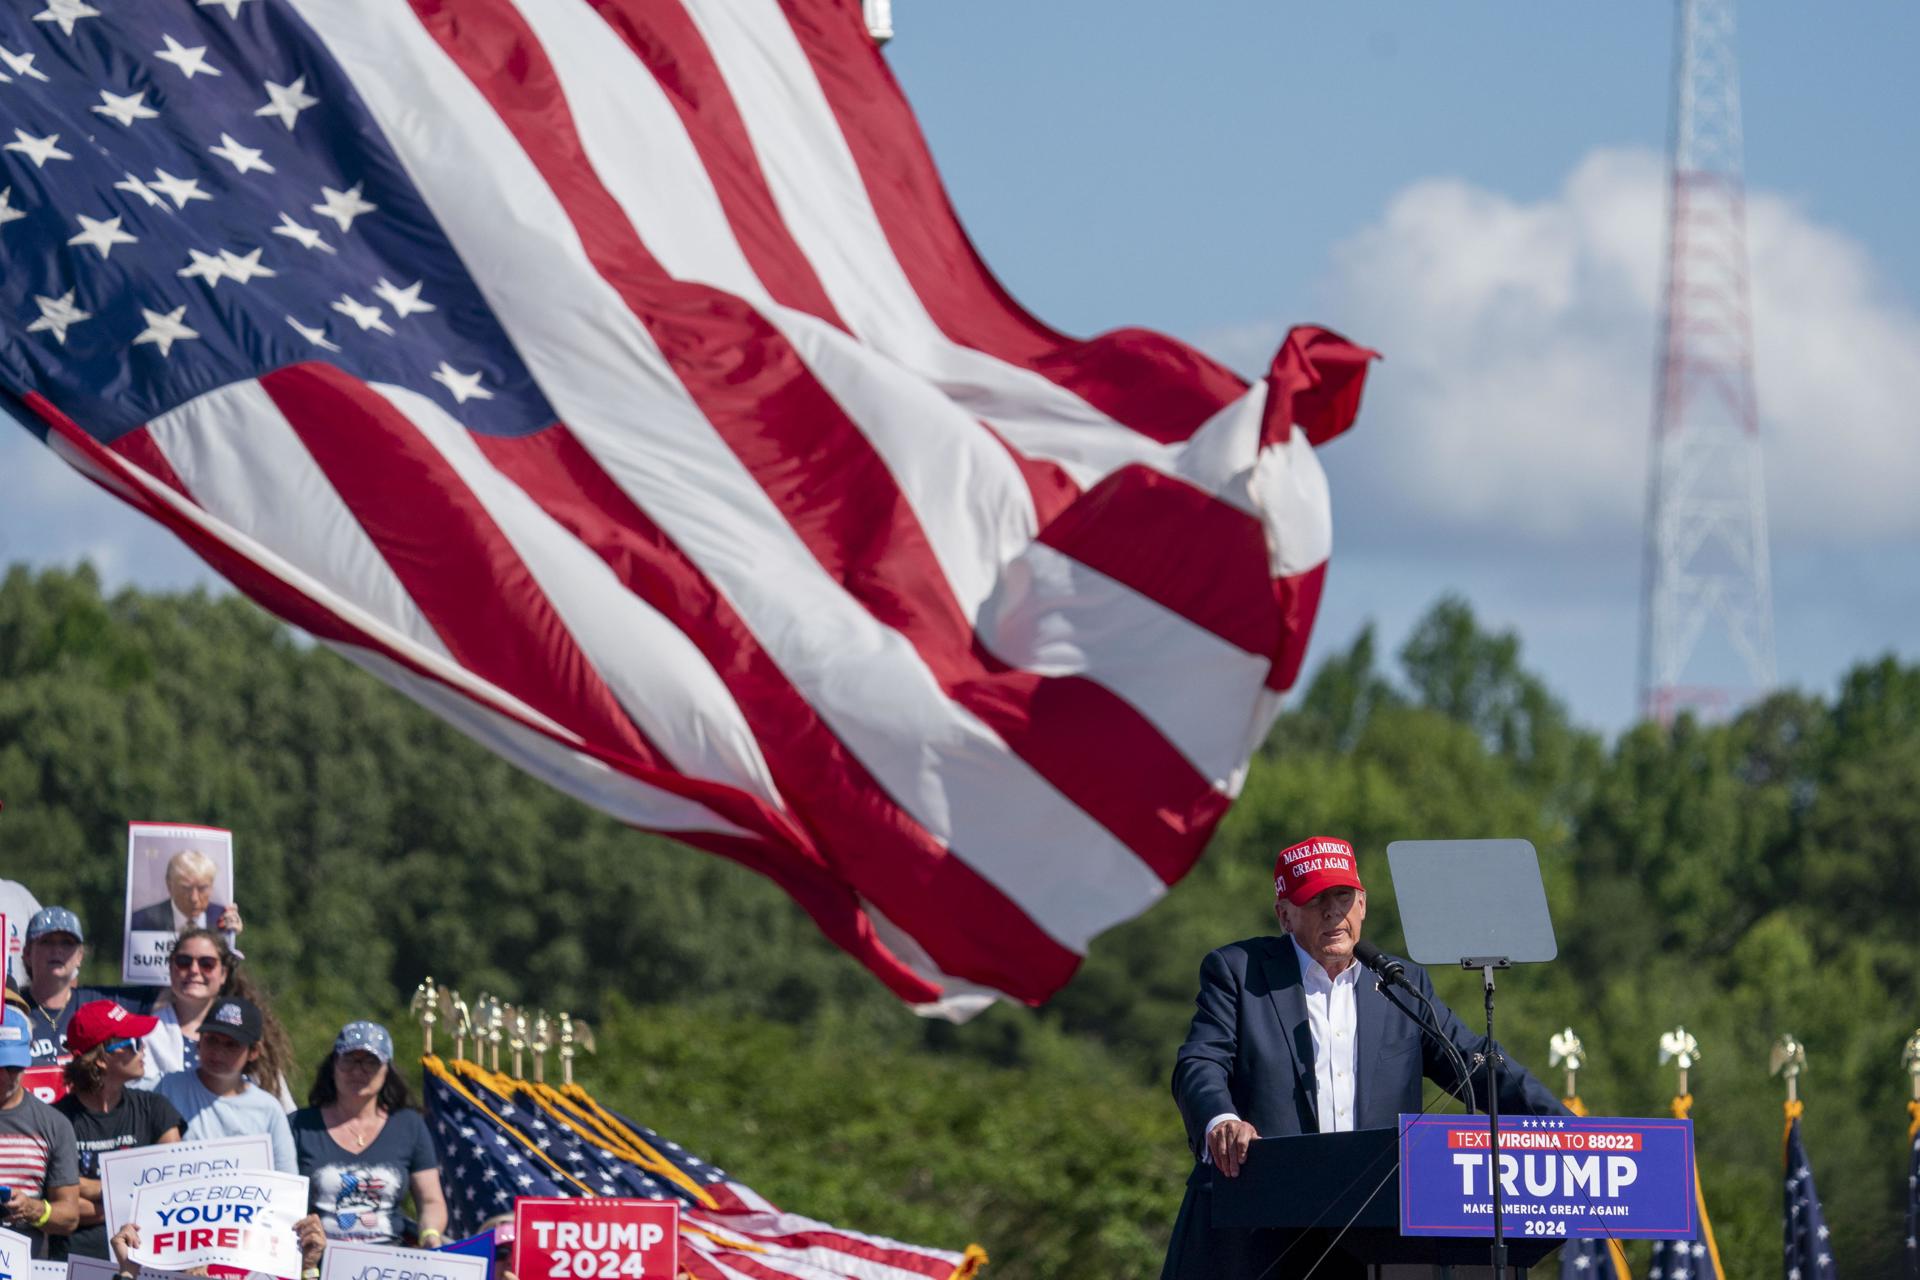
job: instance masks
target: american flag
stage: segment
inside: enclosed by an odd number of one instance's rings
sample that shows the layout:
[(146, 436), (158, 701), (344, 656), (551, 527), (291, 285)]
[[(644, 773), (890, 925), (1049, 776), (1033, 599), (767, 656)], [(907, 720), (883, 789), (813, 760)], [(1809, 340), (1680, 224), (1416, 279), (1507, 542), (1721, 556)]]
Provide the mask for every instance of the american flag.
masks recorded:
[(1786, 1103), (1786, 1125), (1783, 1143), (1784, 1194), (1783, 1199), (1784, 1251), (1784, 1280), (1832, 1280), (1836, 1276), (1829, 1234), (1802, 1138), (1800, 1122), (1805, 1106), (1796, 1099)]
[(1907, 1227), (1903, 1246), (1907, 1280), (1920, 1280), (1920, 1101), (1908, 1103), (1910, 1119), (1907, 1135), (1910, 1149), (1910, 1163), (1906, 1187)]
[[(1621, 1243), (1610, 1237), (1569, 1237), (1559, 1251), (1561, 1280), (1630, 1280), (1630, 1273)], [(1583, 1100), (1577, 1094), (1562, 1098), (1563, 1105), (1575, 1116), (1585, 1117), (1589, 1114)]]
[[(1694, 1185), (1695, 1208), (1699, 1229), (1692, 1240), (1658, 1240), (1653, 1242), (1646, 1280), (1725, 1280), (1716, 1241), (1708, 1215), (1696, 1155)], [(1693, 1095), (1689, 1093), (1675, 1096), (1672, 1101), (1672, 1114), (1678, 1119), (1689, 1118)]]
[(685, 1273), (702, 1280), (967, 1280), (987, 1261), (978, 1246), (960, 1252), (932, 1249), (844, 1229), (783, 1211), (720, 1169), (668, 1139), (606, 1110), (577, 1085), (565, 1091), (506, 1079), (468, 1062), (426, 1062), (426, 1093), (429, 1118), (441, 1156), (451, 1227), (457, 1233), (472, 1233), (500, 1215), (511, 1214), (516, 1197), (565, 1195), (675, 1198), (681, 1202), (681, 1260)]
[(1327, 485), (1313, 449), (1351, 424), (1371, 354), (1322, 329), (1297, 329), (1252, 386), (1185, 344), (1137, 328), (1074, 340), (1022, 311), (982, 264), (958, 223), (910, 111), (853, 0), (14, 0), (0, 11), (0, 400), (76, 468), (170, 528), (240, 589), (540, 778), (632, 824), (737, 860), (771, 877), (903, 999), (958, 1014), (1002, 994), (1038, 1003), (1070, 978), (1093, 936), (1154, 904), (1199, 856), (1299, 669), (1331, 545)]

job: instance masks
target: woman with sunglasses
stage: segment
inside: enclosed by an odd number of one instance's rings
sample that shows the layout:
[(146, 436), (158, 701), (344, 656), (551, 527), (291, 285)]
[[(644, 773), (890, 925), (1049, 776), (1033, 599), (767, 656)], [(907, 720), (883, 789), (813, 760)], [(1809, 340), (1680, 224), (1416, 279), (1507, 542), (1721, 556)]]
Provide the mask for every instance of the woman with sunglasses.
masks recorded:
[(146, 1044), (146, 1075), (139, 1087), (152, 1089), (164, 1074), (197, 1068), (201, 1024), (216, 1000), (225, 995), (245, 999), (261, 1009), (265, 1028), (259, 1052), (248, 1072), (250, 1079), (279, 1099), (285, 1112), (296, 1109), (287, 1080), (292, 1068), (290, 1039), (260, 992), (239, 966), (239, 961), (219, 931), (199, 928), (183, 931), (174, 941), (169, 963), (169, 986), (152, 1005), (157, 1024)]
[(83, 1004), (70, 1019), (65, 1036), (66, 1051), (74, 1056), (63, 1067), (68, 1093), (53, 1105), (71, 1121), (75, 1133), (79, 1181), (79, 1226), (67, 1240), (61, 1256), (108, 1257), (99, 1174), (100, 1155), (114, 1150), (180, 1141), (183, 1123), (175, 1106), (162, 1095), (135, 1088), (144, 1074), (142, 1039), (157, 1025), (154, 1017), (131, 1013), (111, 1000), (101, 999)]

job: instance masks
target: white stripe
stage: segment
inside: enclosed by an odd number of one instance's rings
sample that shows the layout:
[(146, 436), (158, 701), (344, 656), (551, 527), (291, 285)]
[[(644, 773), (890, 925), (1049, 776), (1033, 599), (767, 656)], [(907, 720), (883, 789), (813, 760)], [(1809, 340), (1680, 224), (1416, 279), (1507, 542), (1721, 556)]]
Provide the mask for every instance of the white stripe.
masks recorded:
[(680, 773), (741, 789), (776, 807), (784, 807), (748, 722), (717, 673), (684, 632), (626, 588), (606, 562), (576, 539), (488, 461), (469, 432), (432, 399), (400, 386), (370, 384), (440, 452), (511, 544), (585, 656), (641, 730)]
[(451, 661), (447, 648), (271, 397), (256, 381), (233, 383), (202, 395), (151, 421), (149, 435), (188, 490), (206, 511), (236, 531), (279, 552), (311, 578), (391, 624), (415, 644)]
[(924, 1273), (842, 1251), (829, 1244), (797, 1247), (775, 1243), (769, 1238), (808, 1232), (826, 1232), (882, 1248), (907, 1252), (958, 1267), (963, 1254), (908, 1245), (887, 1238), (862, 1234), (798, 1215), (778, 1211), (762, 1214), (724, 1214), (692, 1208), (684, 1214), (686, 1221), (724, 1235), (736, 1235), (766, 1250), (764, 1254), (753, 1254), (756, 1260), (799, 1274), (817, 1273), (849, 1280), (925, 1280)]
[(1088, 676), (1118, 694), (1154, 724), (1216, 788), (1224, 789), (1258, 741), (1252, 739), (1254, 703), (1270, 671), (1270, 660), (1234, 646), (1053, 548), (1035, 542), (1002, 573), (998, 589), (981, 614), (978, 632), (983, 643), (1006, 663), (1046, 676)]
[[(788, 677), (904, 808), (1064, 945), (1082, 951), (1095, 933), (1142, 910), (1165, 892), (1153, 871), (1013, 755), (985, 725), (950, 702), (905, 639), (878, 624), (828, 576), (694, 406), (634, 315), (590, 264), (567, 217), (513, 137), (472, 85), (407, 11), (373, 0), (295, 2), (344, 65), (363, 70), (357, 87), (560, 416), (614, 478), (725, 593)], [(414, 107), (423, 94), (443, 108), (430, 119)]]
[(620, 773), (592, 757), (567, 749), (435, 681), (426, 680), (380, 654), (362, 648), (325, 641), (327, 646), (437, 715), (522, 770), (562, 792), (636, 827), (663, 832), (706, 832), (742, 836), (752, 834), (718, 817), (701, 805)]
[[(314, 604), (427, 670), (436, 680), (413, 676), (423, 690), (441, 690), (451, 705), (474, 705), (474, 715), (484, 714), (523, 728), (532, 738), (548, 735), (578, 742), (578, 737), (429, 647), (422, 645), (258, 542), (221, 521), (130, 462), (103, 449), (99, 460), (55, 432), (47, 440), (59, 455), (84, 474), (133, 491), (157, 503)], [(750, 834), (694, 802), (606, 770), (638, 792), (609, 782), (610, 812), (644, 814), (647, 820), (638, 824), (665, 830), (706, 831), (731, 835)], [(536, 769), (518, 755), (510, 755), (514, 762), (545, 778), (553, 769), (551, 759)], [(580, 756), (585, 774), (607, 768), (591, 757)], [(413, 674), (390, 658), (362, 649), (406, 675)], [(642, 797), (644, 802), (618, 799), (622, 793)], [(409, 690), (411, 695), (426, 703), (429, 696)], [(568, 758), (578, 755), (557, 744)]]

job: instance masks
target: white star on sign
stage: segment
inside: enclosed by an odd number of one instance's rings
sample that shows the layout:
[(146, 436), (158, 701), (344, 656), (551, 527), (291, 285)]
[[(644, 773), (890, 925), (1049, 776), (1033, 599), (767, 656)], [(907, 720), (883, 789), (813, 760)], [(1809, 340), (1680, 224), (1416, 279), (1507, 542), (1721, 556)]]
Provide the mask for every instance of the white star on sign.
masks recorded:
[(189, 47), (182, 44), (170, 34), (163, 34), (167, 47), (152, 54), (158, 59), (175, 64), (189, 81), (197, 74), (222, 75), (221, 71), (206, 62), (206, 46)]
[(25, 212), (12, 206), (10, 202), (11, 192), (11, 187), (0, 188), (0, 227), (9, 222), (27, 217)]
[(164, 208), (166, 203), (163, 197), (157, 194), (144, 182), (130, 172), (125, 174), (123, 180), (114, 184), (114, 189), (125, 191), (136, 195), (148, 205)]
[(16, 54), (0, 45), (0, 62), (4, 62), (15, 76), (22, 76), (48, 83), (48, 76), (32, 67), (36, 54)]
[(261, 249), (257, 248), (244, 256), (222, 249), (219, 255), (227, 275), (242, 284), (250, 283), (255, 276), (271, 278), (276, 276), (277, 272), (260, 264)]
[(161, 192), (173, 200), (177, 208), (182, 209), (192, 200), (212, 200), (212, 196), (199, 190), (198, 180), (178, 178), (164, 170), (156, 168), (156, 178), (148, 183), (152, 188)]
[(177, 340), (198, 339), (201, 335), (182, 322), (186, 307), (182, 306), (164, 315), (144, 308), (140, 309), (147, 325), (134, 340), (135, 345), (146, 344), (157, 345), (163, 358), (170, 358), (170, 346)]
[(4, 144), (4, 150), (20, 152), (32, 160), (37, 168), (44, 168), (49, 159), (73, 160), (72, 155), (56, 146), (60, 135), (56, 133), (45, 137), (35, 137), (16, 127), (14, 131), (16, 142)]
[(47, 0), (47, 8), (40, 13), (33, 15), (33, 20), (43, 22), (54, 22), (59, 24), (64, 34), (71, 37), (75, 21), (100, 15), (100, 11), (81, 0)]
[(329, 253), (337, 252), (327, 244), (317, 231), (296, 222), (287, 213), (281, 212), (281, 225), (271, 229), (274, 234), (283, 236), (293, 240), (309, 250), (317, 249)]
[(76, 217), (83, 230), (65, 242), (70, 246), (87, 245), (98, 250), (103, 259), (108, 258), (114, 245), (138, 243), (138, 238), (122, 230), (120, 215), (99, 221), (81, 213)]
[(145, 90), (129, 95), (119, 95), (103, 89), (101, 93), (102, 104), (93, 106), (89, 110), (113, 119), (124, 127), (130, 126), (134, 120), (158, 118), (160, 112), (144, 105)]
[(297, 78), (287, 85), (264, 82), (269, 99), (268, 103), (254, 111), (255, 116), (268, 116), (280, 119), (288, 131), (293, 130), (299, 112), (319, 104), (319, 100), (305, 92), (303, 76)]
[(350, 318), (364, 331), (371, 328), (391, 337), (395, 332), (384, 320), (381, 308), (359, 302), (344, 293), (340, 299), (331, 305), (332, 309)]
[(374, 289), (375, 294), (392, 306), (398, 318), (404, 318), (417, 312), (429, 312), (437, 310), (436, 305), (420, 300), (421, 281), (417, 281), (403, 290), (382, 277)]
[(356, 217), (376, 210), (377, 206), (365, 200), (361, 193), (364, 183), (357, 183), (347, 191), (339, 191), (323, 185), (323, 202), (309, 207), (312, 211), (335, 220), (343, 233), (347, 232)]
[(42, 315), (27, 326), (28, 332), (51, 331), (57, 342), (64, 345), (67, 329), (91, 318), (91, 314), (75, 306), (75, 291), (70, 290), (58, 299), (36, 295), (35, 300)]
[(261, 159), (262, 150), (244, 146), (224, 131), (221, 135), (221, 145), (209, 147), (210, 153), (231, 163), (240, 175), (256, 170), (271, 174), (277, 170), (272, 165)]
[(176, 274), (183, 278), (201, 278), (211, 288), (217, 288), (218, 283), (228, 275), (226, 263), (219, 254), (206, 254), (194, 249), (189, 249), (191, 260), (189, 267), (180, 269)]
[(444, 385), (453, 396), (457, 404), (463, 404), (470, 399), (491, 400), (494, 394), (480, 385), (481, 375), (478, 371), (468, 374), (457, 371), (449, 363), (442, 361), (437, 370), (429, 376)]
[(230, 19), (238, 19), (240, 8), (244, 0), (198, 0), (199, 7), (220, 7), (226, 9)]

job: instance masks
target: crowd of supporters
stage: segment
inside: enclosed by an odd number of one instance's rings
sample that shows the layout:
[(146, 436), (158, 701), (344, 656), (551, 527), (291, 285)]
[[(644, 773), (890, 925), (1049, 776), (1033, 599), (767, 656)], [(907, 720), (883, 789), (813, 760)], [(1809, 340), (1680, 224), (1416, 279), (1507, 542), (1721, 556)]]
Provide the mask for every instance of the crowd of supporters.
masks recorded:
[[(317, 1250), (327, 1238), (370, 1243), (439, 1246), (447, 1221), (436, 1154), (425, 1118), (413, 1107), (386, 1028), (369, 1021), (348, 1022), (314, 1075), (305, 1108), (295, 1107), (291, 1041), (236, 946), (238, 908), (224, 907), (214, 929), (185, 920), (171, 947), (166, 988), (84, 988), (77, 983), (86, 955), (86, 933), (78, 915), (63, 906), (36, 908), (26, 922), (17, 964), (9, 968), (0, 1033), (0, 1188), (0, 1222), (30, 1237), (36, 1258), (115, 1257), (103, 1214), (99, 1159), (114, 1150), (198, 1139), (265, 1134), (276, 1170), (308, 1177), (313, 1215), (302, 1227), (303, 1243)], [(25, 1086), (24, 1073), (31, 1067), (59, 1067), (67, 1091), (50, 1105)]]

